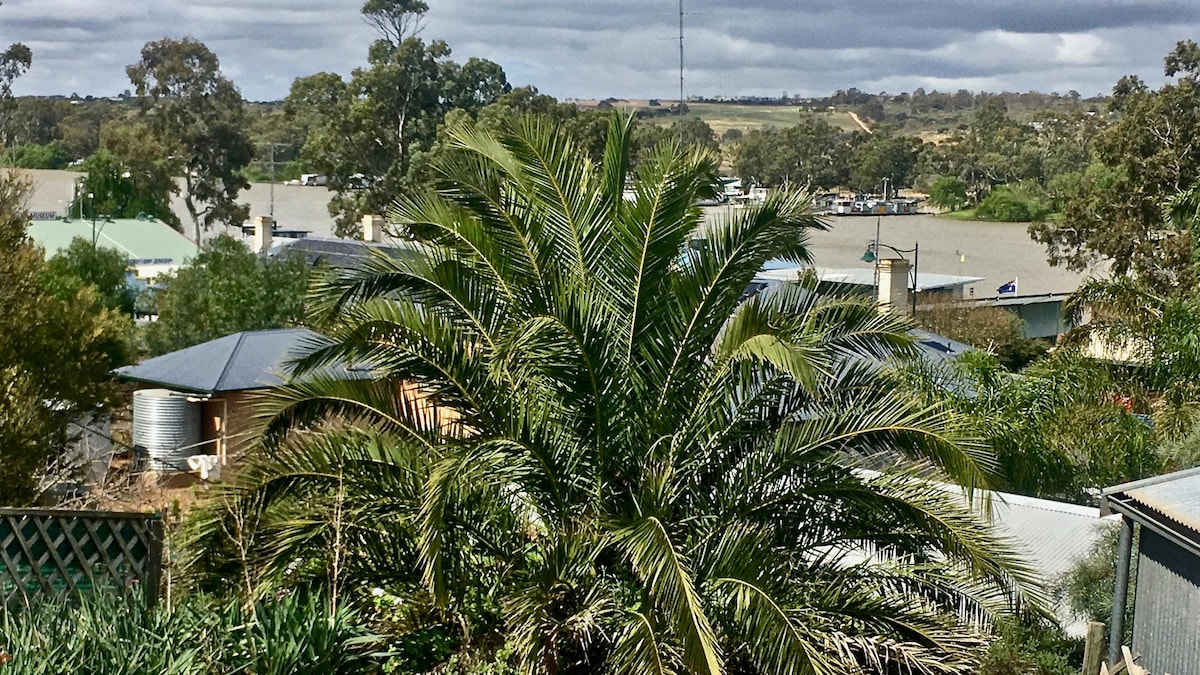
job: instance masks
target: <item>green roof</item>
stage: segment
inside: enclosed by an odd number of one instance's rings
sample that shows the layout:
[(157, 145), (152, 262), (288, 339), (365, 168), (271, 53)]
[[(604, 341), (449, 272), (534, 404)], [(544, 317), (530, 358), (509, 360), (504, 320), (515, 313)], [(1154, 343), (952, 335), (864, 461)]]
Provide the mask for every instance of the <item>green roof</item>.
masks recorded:
[[(181, 264), (195, 255), (197, 245), (166, 224), (154, 219), (118, 219), (111, 221), (97, 221), (95, 225), (97, 233), (96, 238), (98, 246), (116, 249), (126, 255), (131, 264)], [(28, 235), (44, 248), (47, 258), (66, 248), (76, 236), (91, 242), (93, 234), (93, 221), (76, 219), (60, 220), (34, 220), (28, 228)]]

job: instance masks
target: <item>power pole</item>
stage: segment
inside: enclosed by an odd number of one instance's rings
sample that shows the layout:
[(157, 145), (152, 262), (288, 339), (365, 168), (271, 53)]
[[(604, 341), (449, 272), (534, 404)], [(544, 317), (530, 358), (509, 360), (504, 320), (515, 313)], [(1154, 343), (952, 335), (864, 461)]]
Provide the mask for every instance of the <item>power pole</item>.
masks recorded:
[(275, 150), (277, 146), (285, 147), (289, 144), (279, 143), (268, 143), (270, 151), (270, 196), (269, 215), (273, 220), (274, 216), (274, 203), (276, 176), (276, 169)]

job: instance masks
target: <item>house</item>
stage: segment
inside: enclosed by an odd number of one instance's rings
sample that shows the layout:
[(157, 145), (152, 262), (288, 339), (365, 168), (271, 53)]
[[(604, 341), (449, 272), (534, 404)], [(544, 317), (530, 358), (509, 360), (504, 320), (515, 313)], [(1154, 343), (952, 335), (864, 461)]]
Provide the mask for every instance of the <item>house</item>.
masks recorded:
[[(1113, 610), (1110, 626), (1109, 663), (1117, 663), (1120, 646), (1128, 644), (1141, 658), (1138, 664), (1155, 674), (1200, 675), (1200, 467), (1111, 487), (1101, 492), (1101, 509), (1104, 514), (1119, 514), (1121, 520)], [(1130, 576), (1135, 575), (1132, 632), (1124, 631)], [(1132, 571), (1136, 531), (1136, 573)]]
[(28, 235), (45, 250), (47, 257), (66, 249), (76, 237), (95, 242), (98, 246), (115, 249), (125, 255), (131, 272), (136, 279), (148, 281), (161, 274), (177, 270), (196, 254), (196, 244), (166, 224), (152, 217), (120, 219), (34, 218), (28, 229)]
[[(305, 328), (278, 329), (240, 332), (114, 370), (119, 379), (139, 385), (133, 397), (133, 445), (146, 454), (151, 470), (162, 472), (206, 471), (188, 463), (192, 457), (206, 456), (212, 459), (210, 467), (231, 465), (256, 440), (255, 403), (257, 395), (286, 383), (295, 374), (294, 362), (328, 342), (324, 336)], [(396, 393), (432, 424), (451, 425), (455, 420), (446, 410), (433, 407), (414, 384), (397, 383)], [(341, 379), (371, 379), (376, 373), (368, 364), (346, 364), (323, 368), (317, 375)]]
[(324, 265), (336, 268), (348, 268), (360, 265), (378, 253), (394, 257), (402, 255), (414, 244), (403, 245), (397, 239), (385, 242), (384, 219), (380, 216), (367, 215), (362, 218), (362, 240), (315, 236), (282, 237), (278, 229), (273, 228), (273, 221), (265, 216), (254, 220), (252, 250), (274, 257), (289, 252), (300, 252), (311, 266)]
[(1070, 328), (1062, 312), (1063, 303), (1070, 297), (1071, 293), (1047, 293), (1049, 294), (1015, 296), (999, 296), (974, 300), (981, 305), (998, 307), (1015, 315), (1022, 320), (1023, 337), (1055, 340)]
[[(790, 264), (769, 262), (763, 271), (756, 275), (755, 282), (764, 283), (783, 281), (793, 281), (810, 270), (816, 275), (823, 289), (836, 293), (847, 293), (873, 297), (878, 293), (877, 287), (882, 285), (911, 297), (913, 279), (909, 267), (904, 260), (880, 259), (880, 269), (895, 272), (890, 279), (885, 273), (877, 277), (875, 268), (834, 268), (795, 266)], [(966, 286), (984, 280), (977, 277), (919, 272), (915, 275), (918, 298), (935, 296), (962, 299)]]
[[(193, 439), (185, 454), (215, 456), (225, 465), (236, 453), (242, 441), (248, 439), (252, 423), (252, 394), (281, 385), (292, 371), (291, 362), (316, 348), (325, 338), (305, 328), (241, 332), (146, 360), (141, 363), (116, 369), (117, 378), (138, 384), (140, 389), (153, 390), (156, 397), (177, 397), (179, 407), (185, 411), (183, 423), (191, 427), (177, 432), (180, 438)], [(348, 377), (361, 377), (370, 373), (365, 370), (341, 369), (338, 374)], [(137, 435), (141, 420), (137, 419), (139, 394), (135, 391), (135, 446), (139, 445)]]

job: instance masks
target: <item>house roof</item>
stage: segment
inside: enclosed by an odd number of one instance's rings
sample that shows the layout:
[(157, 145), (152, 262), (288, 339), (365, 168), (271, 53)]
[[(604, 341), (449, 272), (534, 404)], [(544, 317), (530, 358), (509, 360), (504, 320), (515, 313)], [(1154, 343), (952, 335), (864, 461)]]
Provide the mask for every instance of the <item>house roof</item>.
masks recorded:
[(210, 394), (268, 388), (282, 385), (291, 369), (291, 361), (312, 350), (324, 340), (322, 335), (303, 328), (241, 332), (150, 359), (136, 365), (121, 367), (114, 372), (122, 379), (146, 383), (188, 393)]
[[(833, 268), (813, 267), (820, 282), (872, 287), (876, 285), (874, 268)], [(963, 276), (922, 272), (917, 273), (917, 291), (927, 291), (961, 287), (984, 280), (980, 277)], [(809, 268), (788, 263), (776, 266), (769, 262), (766, 268), (755, 277), (755, 281), (769, 282), (788, 281), (795, 281), (798, 275)]]
[(1121, 513), (1156, 531), (1161, 535), (1200, 556), (1200, 467), (1110, 487), (1101, 492), (1101, 508), (1106, 513)]
[[(168, 225), (156, 219), (119, 219), (108, 221), (97, 220), (95, 224), (97, 245), (120, 250), (130, 264), (182, 264), (196, 254), (196, 244)], [(50, 256), (68, 247), (73, 239), (82, 238), (91, 242), (93, 234), (93, 221), (80, 219), (58, 219), (54, 220), (33, 220), (28, 229), (29, 236), (45, 249), (46, 255)]]
[(270, 250), (269, 255), (275, 256), (285, 251), (301, 251), (311, 265), (323, 263), (336, 268), (354, 267), (369, 259), (375, 250), (393, 257), (404, 255), (408, 249), (391, 244), (345, 239), (309, 236), (291, 241), (277, 241), (278, 245)]
[(1017, 296), (997, 296), (993, 298), (976, 298), (975, 302), (986, 305), (999, 307), (1012, 306), (1022, 306), (1063, 303), (1070, 297), (1072, 293), (1046, 293), (1042, 294)]

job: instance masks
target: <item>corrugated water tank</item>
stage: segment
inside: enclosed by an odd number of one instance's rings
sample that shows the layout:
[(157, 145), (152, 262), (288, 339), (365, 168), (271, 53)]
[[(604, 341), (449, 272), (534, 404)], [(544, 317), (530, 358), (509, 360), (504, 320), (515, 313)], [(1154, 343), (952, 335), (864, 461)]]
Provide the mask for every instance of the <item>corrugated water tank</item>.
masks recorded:
[(148, 455), (150, 469), (159, 472), (172, 472), (187, 471), (187, 457), (201, 453), (201, 403), (194, 401), (189, 401), (187, 395), (165, 389), (144, 389), (133, 392), (133, 445)]

